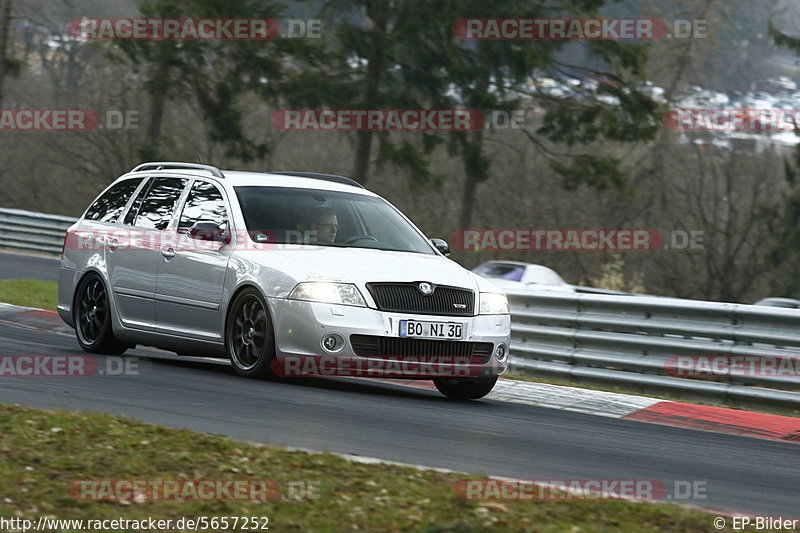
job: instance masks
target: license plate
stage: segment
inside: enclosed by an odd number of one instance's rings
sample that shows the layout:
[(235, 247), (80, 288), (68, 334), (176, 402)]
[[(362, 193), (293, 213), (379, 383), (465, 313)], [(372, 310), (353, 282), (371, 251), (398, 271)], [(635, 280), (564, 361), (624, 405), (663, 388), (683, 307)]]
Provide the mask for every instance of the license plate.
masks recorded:
[(425, 338), (438, 339), (463, 339), (463, 324), (459, 323), (408, 320), (400, 320), (399, 337), (406, 337)]

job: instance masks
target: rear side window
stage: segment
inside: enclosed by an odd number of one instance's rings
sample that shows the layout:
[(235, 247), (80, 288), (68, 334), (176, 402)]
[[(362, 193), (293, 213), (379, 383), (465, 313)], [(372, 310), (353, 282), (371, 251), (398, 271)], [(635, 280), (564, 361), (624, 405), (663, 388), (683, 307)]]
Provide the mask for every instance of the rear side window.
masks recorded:
[(85, 219), (94, 221), (115, 223), (122, 213), (130, 197), (142, 181), (142, 178), (126, 179), (116, 184), (109, 189), (91, 205), (86, 214)]
[(228, 219), (227, 212), (224, 200), (218, 188), (210, 183), (197, 181), (192, 187), (182, 212), (178, 226), (178, 232), (186, 233), (196, 222), (214, 222), (223, 230), (227, 229)]
[(167, 228), (172, 217), (175, 205), (181, 194), (188, 180), (177, 178), (159, 178), (154, 181), (142, 203), (136, 219), (136, 226), (152, 229), (163, 230)]
[(136, 197), (132, 203), (130, 208), (125, 216), (124, 224), (128, 225), (132, 225), (134, 224), (143, 200), (147, 194), (153, 182), (151, 181), (142, 187)]

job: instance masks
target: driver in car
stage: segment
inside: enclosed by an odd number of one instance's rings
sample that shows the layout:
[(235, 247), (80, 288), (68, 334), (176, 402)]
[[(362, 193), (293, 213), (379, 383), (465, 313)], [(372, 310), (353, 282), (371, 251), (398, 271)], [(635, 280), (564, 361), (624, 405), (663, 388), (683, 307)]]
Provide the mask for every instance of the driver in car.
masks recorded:
[(316, 235), (316, 242), (323, 243), (331, 243), (335, 242), (339, 226), (337, 216), (329, 211), (323, 211), (317, 213), (315, 221), (311, 223), (311, 229)]

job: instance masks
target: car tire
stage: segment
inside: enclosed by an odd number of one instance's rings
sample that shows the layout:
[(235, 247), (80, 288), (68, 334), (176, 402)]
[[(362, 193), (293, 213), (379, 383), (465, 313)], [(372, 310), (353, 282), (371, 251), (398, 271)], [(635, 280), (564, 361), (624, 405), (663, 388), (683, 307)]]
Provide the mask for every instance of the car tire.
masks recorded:
[(130, 346), (118, 341), (113, 334), (111, 315), (111, 305), (107, 288), (98, 274), (89, 274), (82, 279), (76, 291), (73, 306), (73, 318), (75, 325), (77, 339), (82, 349), (87, 352), (109, 355), (122, 355)]
[(226, 324), (225, 344), (227, 353), (236, 374), (243, 377), (259, 379), (270, 379), (276, 377), (270, 366), (275, 356), (275, 347), (272, 323), (265, 299), (260, 292), (253, 288), (247, 288), (236, 295), (229, 308)]
[(433, 379), (436, 388), (445, 396), (451, 399), (462, 400), (472, 400), (481, 398), (487, 395), (493, 388), (498, 378), (496, 375), (492, 377), (468, 378), (448, 378), (442, 377)]

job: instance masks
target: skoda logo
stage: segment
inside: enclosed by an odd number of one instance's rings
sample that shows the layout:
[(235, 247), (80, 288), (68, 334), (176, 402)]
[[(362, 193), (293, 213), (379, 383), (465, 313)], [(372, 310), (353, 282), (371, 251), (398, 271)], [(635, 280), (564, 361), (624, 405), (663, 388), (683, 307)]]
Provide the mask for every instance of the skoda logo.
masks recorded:
[(422, 282), (420, 283), (419, 283), (418, 287), (420, 291), (423, 295), (428, 296), (432, 294), (433, 292), (433, 287), (430, 283), (426, 282)]

